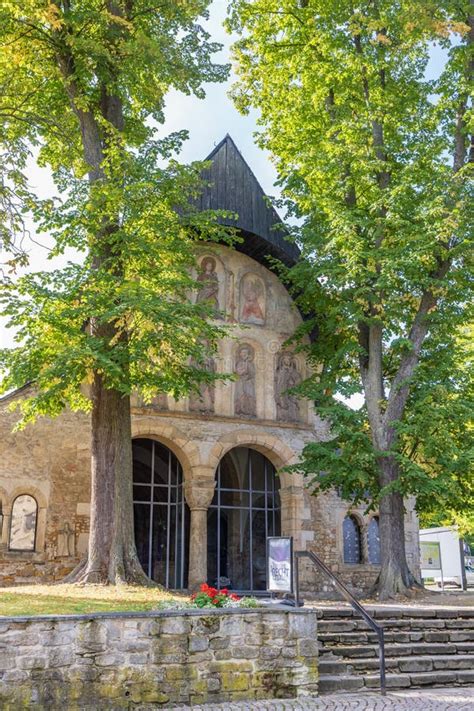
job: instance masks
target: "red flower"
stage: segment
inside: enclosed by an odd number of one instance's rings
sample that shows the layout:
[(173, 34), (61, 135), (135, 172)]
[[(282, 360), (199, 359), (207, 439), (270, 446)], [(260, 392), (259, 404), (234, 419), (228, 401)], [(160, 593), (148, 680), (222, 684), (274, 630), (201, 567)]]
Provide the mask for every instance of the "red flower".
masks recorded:
[(229, 591), (228, 590), (227, 588), (224, 588), (220, 590), (220, 592), (222, 595), (226, 595), (227, 596)]
[(240, 597), (233, 593), (232, 594), (231, 592), (230, 597), (233, 601), (239, 601), (240, 599)]
[(203, 583), (202, 585), (201, 583), (200, 590), (203, 592), (208, 592), (209, 590), (209, 586), (205, 583)]

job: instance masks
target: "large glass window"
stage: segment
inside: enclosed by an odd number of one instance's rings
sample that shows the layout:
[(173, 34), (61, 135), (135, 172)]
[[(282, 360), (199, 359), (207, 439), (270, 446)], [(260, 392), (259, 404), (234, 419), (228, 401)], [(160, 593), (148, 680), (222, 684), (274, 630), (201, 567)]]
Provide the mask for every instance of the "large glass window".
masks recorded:
[(217, 469), (215, 494), (208, 513), (208, 582), (213, 585), (243, 591), (257, 591), (266, 589), (266, 540), (268, 536), (280, 535), (281, 520), (280, 513), (279, 480), (271, 463), (261, 453), (245, 447), (236, 447), (224, 456)]
[(135, 540), (139, 559), (148, 576), (167, 588), (178, 589), (186, 588), (187, 583), (187, 568), (189, 537), (189, 510), (184, 498), (182, 469), (176, 456), (164, 445), (149, 439), (134, 439), (133, 444), (133, 487)]
[(35, 498), (29, 495), (20, 495), (14, 500), (12, 508), (9, 547), (10, 550), (24, 551), (35, 551), (35, 546), (38, 506)]
[(378, 517), (373, 517), (370, 521), (367, 532), (368, 550), (368, 563), (376, 565), (380, 565), (381, 561), (380, 544), (379, 521)]
[(357, 564), (361, 562), (361, 552), (360, 529), (357, 520), (352, 516), (345, 516), (343, 523), (343, 535), (344, 563)]

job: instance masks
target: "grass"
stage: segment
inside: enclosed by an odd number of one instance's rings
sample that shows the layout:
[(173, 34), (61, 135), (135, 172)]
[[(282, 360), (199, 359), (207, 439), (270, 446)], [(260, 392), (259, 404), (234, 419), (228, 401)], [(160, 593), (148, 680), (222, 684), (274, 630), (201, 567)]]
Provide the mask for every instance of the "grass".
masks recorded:
[(145, 611), (162, 608), (171, 603), (187, 602), (190, 598), (181, 594), (174, 594), (158, 588), (150, 588), (135, 586), (122, 586), (76, 585), (56, 584), (54, 585), (30, 585), (0, 588), (0, 617), (5, 616), (27, 616), (49, 614), (81, 614), (95, 612)]

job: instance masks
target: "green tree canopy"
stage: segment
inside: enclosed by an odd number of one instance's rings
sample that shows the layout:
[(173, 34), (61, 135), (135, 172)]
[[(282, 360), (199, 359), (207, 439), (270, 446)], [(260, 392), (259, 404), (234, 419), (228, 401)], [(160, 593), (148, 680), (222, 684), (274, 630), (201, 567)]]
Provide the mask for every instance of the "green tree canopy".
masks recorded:
[(24, 424), (40, 415), (58, 415), (65, 406), (92, 411), (92, 506), (89, 557), (84, 566), (84, 579), (96, 582), (143, 579), (134, 545), (131, 486), (130, 392), (139, 391), (147, 402), (161, 390), (179, 397), (217, 376), (200, 367), (225, 330), (206, 304), (193, 303), (195, 244), (200, 240), (228, 239), (215, 214), (193, 210), (190, 203), (199, 190), (202, 165), (182, 166), (172, 159), (186, 136), (183, 132), (161, 137), (158, 126), (164, 121), (165, 97), (170, 88), (204, 97), (203, 83), (225, 79), (228, 67), (213, 63), (212, 56), (221, 46), (213, 43), (199, 21), (207, 15), (207, 0), (157, 3), (147, 0), (5, 0), (0, 7), (0, 85), (7, 89), (0, 98), (0, 137), (4, 145), (29, 144), (38, 150), (38, 164), (51, 168), (58, 193), (55, 199), (39, 201), (32, 212), (38, 229), (54, 237), (53, 259), (70, 247), (82, 253), (82, 261), (46, 272), (33, 273), (4, 284), (4, 311), (17, 331), (17, 348), (2, 351), (0, 361), (4, 390), (34, 382), (33, 396), (20, 399)]
[[(312, 315), (318, 333), (309, 355), (323, 370), (303, 387), (306, 395), (316, 401), (317, 412), (332, 424), (333, 441), (308, 445), (301, 465), (317, 489), (337, 486), (345, 498), (361, 500), (368, 490), (380, 507), (382, 567), (378, 588), (383, 596), (403, 592), (414, 583), (404, 558), (403, 495), (411, 493), (427, 496), (448, 486), (448, 473), (469, 463), (464, 436), (469, 403), (465, 376), (447, 378), (453, 363), (453, 335), (464, 321), (472, 295), (472, 252), (468, 173), (468, 137), (472, 116), (469, 93), (473, 28), (470, 1), (413, 2), (328, 0), (233, 0), (229, 27), (243, 35), (234, 48), (240, 78), (233, 95), (242, 112), (256, 106), (260, 113), (260, 142), (274, 157), (291, 212), (302, 221), (297, 232), (304, 258), (291, 274), (302, 308)], [(434, 79), (426, 77), (433, 42), (443, 49), (448, 59)], [(365, 407), (358, 411), (351, 410), (339, 399), (362, 393)]]

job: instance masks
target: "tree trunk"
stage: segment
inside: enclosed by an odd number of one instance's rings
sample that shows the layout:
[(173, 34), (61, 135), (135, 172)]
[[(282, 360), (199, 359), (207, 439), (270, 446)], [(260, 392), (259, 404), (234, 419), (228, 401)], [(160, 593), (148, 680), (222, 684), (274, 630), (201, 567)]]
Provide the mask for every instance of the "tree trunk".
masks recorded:
[(73, 582), (104, 584), (137, 583), (150, 585), (151, 581), (146, 576), (137, 557), (134, 534), (132, 484), (133, 486), (130, 399), (116, 390), (106, 388), (101, 376), (96, 373), (92, 387), (92, 434), (91, 449), (92, 461), (90, 534), (88, 556), (66, 580)]
[[(392, 598), (399, 594), (406, 596), (410, 594), (409, 589), (422, 587), (410, 571), (406, 560), (404, 514), (404, 504), (402, 494), (393, 490), (380, 498), (379, 516), (381, 559), (381, 570), (373, 589), (380, 599), (387, 599)], [(392, 457), (385, 457), (380, 460), (380, 484), (381, 488), (397, 480), (399, 475), (397, 462)]]

